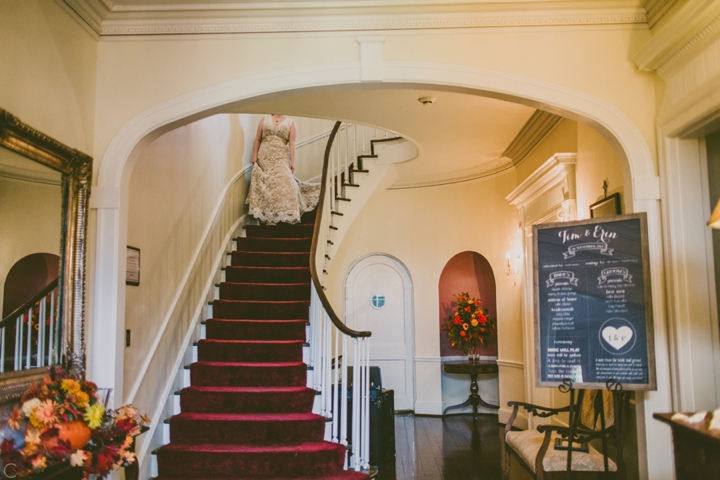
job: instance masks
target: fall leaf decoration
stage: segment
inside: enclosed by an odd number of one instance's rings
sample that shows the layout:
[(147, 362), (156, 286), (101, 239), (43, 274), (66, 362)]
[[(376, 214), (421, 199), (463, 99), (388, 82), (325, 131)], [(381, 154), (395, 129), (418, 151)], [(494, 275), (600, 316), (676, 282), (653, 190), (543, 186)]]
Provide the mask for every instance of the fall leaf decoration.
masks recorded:
[(479, 345), (490, 345), (496, 341), (496, 319), (489, 316), (480, 299), (472, 298), (466, 291), (453, 296), (453, 302), (455, 309), (441, 329), (446, 331), (452, 348), (459, 350), (467, 354), (475, 351)]
[[(1, 415), (0, 424), (6, 424), (10, 429), (23, 432), (23, 441), (4, 438), (0, 444), (0, 455), (6, 476), (23, 477), (38, 473), (53, 465), (67, 463), (75, 467), (82, 467), (85, 479), (92, 475), (104, 479), (115, 469), (135, 463), (135, 454), (130, 450), (135, 437), (148, 429), (149, 419), (141, 415), (133, 405), (126, 405), (116, 410), (106, 409), (98, 397), (96, 384), (72, 376), (60, 367), (51, 367), (49, 377), (41, 383), (33, 383), (21, 398), (22, 406), (14, 406), (12, 412)], [(81, 442), (74, 446), (75, 439), (66, 436), (64, 432), (81, 431)]]

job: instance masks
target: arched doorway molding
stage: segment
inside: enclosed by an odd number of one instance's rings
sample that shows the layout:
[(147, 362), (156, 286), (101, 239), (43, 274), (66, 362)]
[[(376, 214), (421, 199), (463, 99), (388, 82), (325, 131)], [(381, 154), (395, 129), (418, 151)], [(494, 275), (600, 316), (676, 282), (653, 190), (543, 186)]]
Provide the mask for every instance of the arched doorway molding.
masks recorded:
[[(365, 66), (363, 62), (340, 63), (276, 71), (244, 77), (189, 93), (150, 108), (136, 116), (121, 128), (104, 153), (93, 194), (91, 207), (97, 209), (94, 280), (91, 288), (93, 305), (90, 321), (91, 346), (88, 367), (90, 378), (102, 378), (104, 386), (114, 387), (116, 395), (122, 397), (123, 388), (124, 290), (124, 268), (130, 178), (138, 153), (143, 146), (169, 130), (213, 114), (237, 110), (245, 100), (266, 96), (277, 96), (304, 89), (344, 88), (419, 88), (454, 91), (503, 99), (543, 109), (590, 125), (603, 135), (614, 148), (622, 166), (626, 193), (626, 212), (648, 212), (648, 219), (653, 281), (654, 312), (657, 319), (664, 318), (662, 283), (662, 261), (659, 183), (651, 152), (640, 131), (624, 113), (607, 101), (574, 89), (529, 77), (481, 68), (447, 64), (380, 61), (380, 65)], [(656, 439), (648, 463), (651, 478), (663, 478), (663, 473), (672, 471), (669, 435), (651, 419), (651, 411), (671, 411), (670, 385), (667, 334), (663, 322), (656, 322), (658, 392), (647, 392), (639, 404), (647, 407), (644, 425), (646, 435)], [(363, 84), (364, 67), (381, 72), (381, 77)], [(639, 438), (641, 457), (647, 450), (645, 437)]]
[[(362, 258), (354, 263), (350, 268), (345, 278), (345, 317), (348, 325), (355, 329), (366, 329), (357, 325), (359, 320), (350, 303), (355, 300), (355, 293), (356, 282), (361, 274), (367, 272), (370, 268), (378, 266), (388, 267), (396, 272), (402, 283), (402, 303), (404, 315), (403, 321), (405, 329), (405, 336), (403, 340), (405, 356), (384, 359), (389, 368), (398, 361), (404, 359), (405, 382), (404, 389), (405, 395), (401, 398), (397, 397), (401, 389), (395, 387), (395, 405), (398, 410), (415, 409), (414, 404), (416, 400), (414, 355), (415, 347), (414, 317), (413, 308), (413, 282), (407, 266), (394, 256), (382, 253), (373, 253)], [(371, 353), (371, 360), (374, 356), (373, 351), (382, 339), (378, 337), (376, 341), (370, 343)], [(394, 388), (385, 381), (382, 386), (385, 388)], [(388, 298), (388, 305), (394, 299)], [(394, 372), (387, 371), (386, 375)], [(375, 291), (381, 294), (386, 292)], [(387, 353), (386, 349), (380, 349)]]

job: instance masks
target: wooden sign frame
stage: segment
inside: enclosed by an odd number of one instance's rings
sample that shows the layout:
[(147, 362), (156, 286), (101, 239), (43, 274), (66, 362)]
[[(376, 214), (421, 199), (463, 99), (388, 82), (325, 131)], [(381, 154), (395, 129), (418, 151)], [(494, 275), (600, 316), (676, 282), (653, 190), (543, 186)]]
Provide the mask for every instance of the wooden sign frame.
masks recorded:
[(646, 213), (641, 213), (569, 222), (533, 225), (533, 272), (536, 387), (558, 387), (566, 377), (571, 379), (575, 388), (604, 389), (609, 378), (621, 384), (625, 390), (656, 390), (656, 377), (653, 319)]

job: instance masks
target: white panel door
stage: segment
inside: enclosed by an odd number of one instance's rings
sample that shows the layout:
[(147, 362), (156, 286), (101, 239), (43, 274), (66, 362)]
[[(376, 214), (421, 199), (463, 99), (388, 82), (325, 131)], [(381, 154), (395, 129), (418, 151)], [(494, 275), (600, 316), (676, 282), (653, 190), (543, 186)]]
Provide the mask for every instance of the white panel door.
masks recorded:
[(414, 377), (412, 340), (411, 287), (408, 275), (403, 266), (391, 258), (379, 254), (366, 258), (357, 263), (348, 275), (346, 297), (347, 317), (352, 328), (362, 331), (367, 330), (372, 332), (370, 343), (370, 362), (372, 366), (379, 366), (381, 370), (383, 388), (394, 389), (396, 411), (414, 409)]

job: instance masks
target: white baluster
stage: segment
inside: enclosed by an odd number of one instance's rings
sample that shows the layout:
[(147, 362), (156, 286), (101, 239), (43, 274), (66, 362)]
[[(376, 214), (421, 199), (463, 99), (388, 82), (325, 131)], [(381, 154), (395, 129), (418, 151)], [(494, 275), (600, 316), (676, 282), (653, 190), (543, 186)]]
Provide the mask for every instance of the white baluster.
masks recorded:
[(326, 408), (326, 401), (327, 391), (325, 381), (326, 359), (327, 361), (326, 348), (326, 331), (327, 327), (325, 319), (327, 314), (325, 310), (323, 309), (321, 320), (322, 329), (321, 342), (321, 368), (319, 373), (320, 377), (321, 405), (321, 415), (325, 417), (327, 415)]
[(365, 367), (365, 348), (366, 338), (362, 338), (360, 341), (360, 349), (359, 364), (358, 368), (361, 381), (360, 382), (360, 389), (358, 393), (361, 400), (360, 407), (361, 411), (360, 420), (360, 443), (358, 447), (359, 457), (358, 462), (361, 468), (364, 468), (366, 459), (365, 442), (367, 432), (365, 427), (367, 418), (366, 405), (366, 393), (369, 381)]
[(332, 393), (333, 406), (332, 411), (332, 431), (333, 429), (332, 441), (338, 444), (338, 398), (340, 393), (338, 388), (339, 384), (339, 373), (340, 367), (339, 363), (340, 359), (339, 354), (339, 329), (335, 328), (335, 353), (334, 357), (335, 361), (334, 370), (334, 379)]
[(325, 365), (324, 372), (325, 376), (324, 381), (324, 387), (326, 391), (325, 400), (325, 417), (327, 418), (331, 417), (332, 401), (331, 369), (332, 355), (332, 323), (330, 317), (326, 311), (325, 322)]
[(365, 387), (364, 391), (365, 395), (365, 415), (363, 424), (364, 434), (364, 457), (363, 468), (369, 471), (370, 445), (370, 373), (369, 369), (370, 365), (370, 337), (364, 338), (365, 354), (364, 358), (365, 362), (364, 366), (365, 372)]
[(350, 163), (350, 125), (345, 126), (345, 181), (350, 183), (350, 167), (348, 166)]
[(38, 324), (38, 338), (37, 353), (36, 366), (39, 367), (44, 366), (44, 359), (45, 337), (45, 328), (46, 308), (47, 300), (45, 296), (39, 301)]
[(56, 344), (54, 335), (55, 321), (55, 294), (57, 288), (51, 292), (50, 311), (50, 322), (48, 336), (49, 336), (48, 365), (51, 365), (56, 363), (55, 357), (56, 349), (55, 350)]
[(352, 457), (351, 466), (356, 472), (360, 470), (359, 454), (360, 436), (360, 406), (361, 402), (359, 400), (360, 396), (359, 381), (360, 377), (358, 369), (360, 351), (358, 338), (353, 338), (353, 373), (354, 371), (353, 380), (352, 416)]
[(0, 373), (4, 373), (5, 355), (6, 351), (5, 342), (6, 327), (2, 327), (0, 330)]
[(365, 153), (365, 144), (366, 128), (363, 124), (361, 127), (360, 149), (360, 155), (364, 155)]
[(31, 356), (32, 334), (33, 323), (32, 312), (32, 306), (28, 311), (28, 327), (27, 342), (25, 368), (30, 370), (31, 366)]
[(22, 354), (21, 356), (22, 342), (22, 319), (23, 315), (21, 314), (16, 320), (15, 342), (15, 346), (14, 355), (15, 356), (14, 363), (14, 371), (17, 371), (21, 369), (21, 362)]
[[(313, 389), (320, 392), (319, 385), (319, 374), (321, 367), (319, 359), (320, 350), (319, 335), (320, 329), (319, 318), (321, 315), (321, 306), (318, 305), (314, 318), (315, 324), (312, 330), (312, 335), (311, 344), (313, 360)], [(317, 300), (315, 291), (313, 285), (313, 299)]]
[[(348, 392), (348, 380), (347, 382), (348, 360), (347, 356), (348, 350), (348, 335), (343, 335), (343, 341), (342, 346), (343, 353), (342, 372), (342, 396), (341, 431), (340, 437), (341, 443), (347, 447), (348, 443), (348, 439), (347, 437), (348, 433), (347, 424), (348, 420), (347, 416), (348, 404), (347, 400)], [(346, 449), (344, 469), (348, 469), (348, 453)]]
[(357, 165), (355, 165), (357, 162), (357, 155), (358, 151), (357, 146), (358, 135), (357, 134), (357, 124), (354, 124), (353, 128), (352, 155), (352, 160), (353, 164), (357, 169)]

